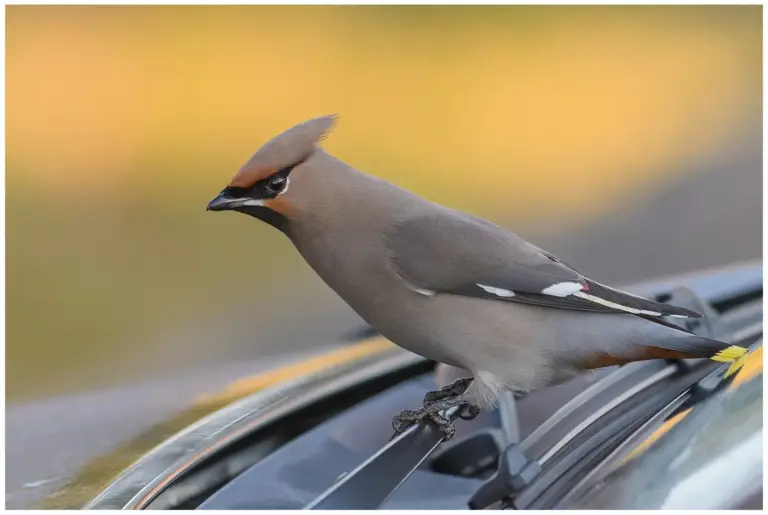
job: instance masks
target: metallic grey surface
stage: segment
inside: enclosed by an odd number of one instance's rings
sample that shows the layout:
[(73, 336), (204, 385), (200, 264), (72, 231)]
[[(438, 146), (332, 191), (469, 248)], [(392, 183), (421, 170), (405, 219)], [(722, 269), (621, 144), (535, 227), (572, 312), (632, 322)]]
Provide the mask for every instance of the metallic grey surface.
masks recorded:
[(658, 361), (631, 363), (609, 374), (573, 399), (541, 426), (530, 436), (524, 440), (522, 446), (529, 456), (536, 459), (543, 465), (558, 451), (596, 420), (609, 411), (632, 396), (658, 381), (673, 374), (677, 367), (659, 359)]
[(372, 378), (423, 359), (398, 349), (394, 349), (384, 355), (378, 354), (302, 377), (252, 395), (234, 403), (206, 417), (157, 447), (127, 470), (101, 494), (85, 507), (92, 509), (132, 509), (148, 507), (158, 492), (154, 490), (168, 477), (191, 465), (189, 457), (196, 454), (196, 462), (217, 450), (222, 439), (228, 434), (252, 432), (288, 413), (357, 383), (364, 378)]
[(6, 476), (6, 508), (21, 508), (56, 492), (73, 478), (75, 473), (90, 461), (113, 450), (119, 445), (149, 430), (155, 425), (192, 406), (197, 396), (222, 389), (235, 377), (248, 375), (279, 366), (296, 359), (293, 355), (281, 358), (210, 367), (206, 375), (191, 374), (112, 389), (77, 394), (17, 405), (6, 405), (6, 456), (8, 472)]
[(577, 509), (644, 509), (648, 510), (669, 509), (718, 509), (737, 508), (762, 488), (762, 374), (733, 391), (725, 391), (709, 399), (681, 421), (647, 451), (607, 478), (581, 500), (568, 506)]
[(597, 466), (590, 470), (581, 479), (563, 498), (558, 501), (558, 506), (567, 506), (574, 499), (578, 499), (597, 481), (601, 479), (621, 463), (621, 460), (628, 456), (641, 443), (663, 424), (665, 420), (673, 414), (689, 397), (688, 393), (684, 393), (660, 410), (633, 434), (618, 446)]

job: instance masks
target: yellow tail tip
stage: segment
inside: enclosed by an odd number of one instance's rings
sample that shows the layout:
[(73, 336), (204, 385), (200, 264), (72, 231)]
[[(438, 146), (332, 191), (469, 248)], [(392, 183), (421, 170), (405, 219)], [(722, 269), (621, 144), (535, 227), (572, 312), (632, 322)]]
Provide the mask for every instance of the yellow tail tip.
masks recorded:
[(733, 362), (725, 373), (723, 377), (727, 378), (735, 373), (741, 369), (747, 359), (749, 355), (745, 353), (739, 357), (735, 360)]
[(747, 349), (743, 347), (733, 345), (720, 351), (716, 354), (710, 358), (711, 360), (725, 363), (732, 362), (739, 360), (745, 356), (747, 352)]

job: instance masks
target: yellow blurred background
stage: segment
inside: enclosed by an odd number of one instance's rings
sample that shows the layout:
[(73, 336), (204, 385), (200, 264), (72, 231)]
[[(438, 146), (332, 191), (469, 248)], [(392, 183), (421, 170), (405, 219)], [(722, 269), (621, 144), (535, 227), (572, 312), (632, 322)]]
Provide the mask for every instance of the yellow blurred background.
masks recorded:
[[(761, 113), (761, 6), (556, 7), (122, 6), (12, 6), (6, 8), (7, 395), (10, 401), (113, 385), (153, 375), (300, 349), (319, 337), (312, 324), (326, 324), (325, 335), (342, 326), (324, 316), (343, 309), (277, 232), (244, 216), (205, 213), (205, 204), (263, 142), (286, 128), (314, 116), (338, 112), (341, 120), (324, 147), (349, 163), (436, 200), (530, 233), (585, 227), (649, 196), (732, 148)], [(298, 323), (303, 339), (279, 330)]]

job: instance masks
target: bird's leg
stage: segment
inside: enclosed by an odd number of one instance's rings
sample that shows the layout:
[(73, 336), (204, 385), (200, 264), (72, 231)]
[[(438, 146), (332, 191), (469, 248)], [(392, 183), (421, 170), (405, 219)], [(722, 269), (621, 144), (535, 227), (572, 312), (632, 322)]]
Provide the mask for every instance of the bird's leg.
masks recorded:
[[(463, 394), (471, 380), (462, 379), (437, 392), (430, 392), (425, 398), (424, 406), (417, 410), (405, 410), (393, 418), (394, 438), (422, 420), (430, 420), (436, 424), (444, 434), (444, 441), (450, 440), (455, 432), (454, 424), (442, 414), (447, 410), (456, 406), (463, 406), (459, 417), (468, 420), (476, 417), (479, 413), (479, 408), (468, 403), (467, 399)], [(436, 400), (429, 394), (443, 394), (442, 398)], [(444, 391), (453, 386), (452, 395)], [(463, 381), (463, 385), (456, 386), (459, 381)], [(456, 389), (461, 389), (461, 393), (456, 393)]]
[(438, 390), (428, 392), (425, 396), (423, 402), (424, 405), (437, 401), (451, 397), (453, 397), (464, 394), (474, 379), (470, 377), (468, 378), (461, 378), (446, 386), (445, 386)]
[[(424, 398), (423, 403), (425, 407), (437, 401), (458, 396), (465, 394), (474, 379), (471, 377), (466, 378), (460, 378), (436, 391), (432, 391), (427, 393)], [(476, 418), (480, 411), (478, 407), (471, 404), (467, 403), (462, 409), (458, 416), (462, 419), (469, 420)]]

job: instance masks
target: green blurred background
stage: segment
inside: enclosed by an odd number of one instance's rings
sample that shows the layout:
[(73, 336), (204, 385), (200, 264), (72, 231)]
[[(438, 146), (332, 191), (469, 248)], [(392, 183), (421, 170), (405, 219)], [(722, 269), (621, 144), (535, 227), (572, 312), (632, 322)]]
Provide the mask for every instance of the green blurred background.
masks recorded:
[[(637, 253), (619, 259), (589, 258), (607, 247), (569, 251), (574, 234), (593, 236), (605, 222), (677, 184), (695, 183), (711, 163), (741, 163), (743, 141), (752, 142), (748, 176), (722, 165), (717, 173), (755, 193), (760, 186), (761, 48), (761, 7), (476, 7), (14, 6), (6, 8), (7, 396), (13, 402), (117, 385), (218, 364), (296, 351), (330, 340), (357, 322), (339, 300), (323, 286), (279, 233), (244, 216), (206, 214), (205, 204), (263, 142), (279, 132), (310, 117), (339, 112), (340, 124), (324, 145), (330, 152), (363, 170), (396, 182), (429, 198), (492, 219), (540, 242), (602, 279), (614, 281), (687, 268), (688, 261), (641, 270), (648, 257)], [(709, 236), (727, 248), (735, 232), (745, 241), (760, 239), (758, 217), (749, 232), (732, 221)], [(639, 233), (665, 229), (661, 226), (611, 230), (616, 249)], [(738, 194), (725, 192), (712, 204), (739, 205)], [(688, 194), (688, 203), (706, 211), (708, 201)], [(685, 249), (705, 253), (692, 238)], [(685, 241), (686, 227), (679, 227), (678, 241)]]

